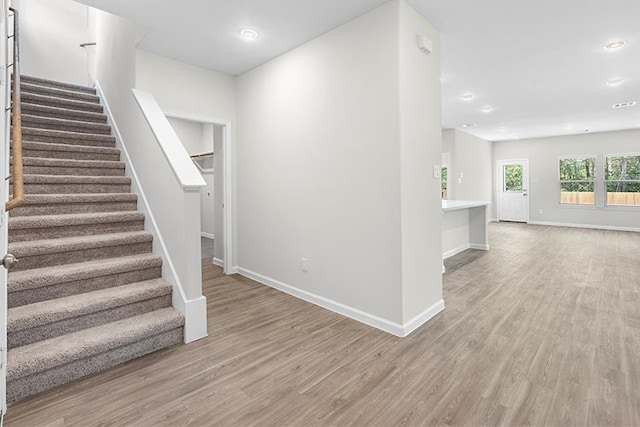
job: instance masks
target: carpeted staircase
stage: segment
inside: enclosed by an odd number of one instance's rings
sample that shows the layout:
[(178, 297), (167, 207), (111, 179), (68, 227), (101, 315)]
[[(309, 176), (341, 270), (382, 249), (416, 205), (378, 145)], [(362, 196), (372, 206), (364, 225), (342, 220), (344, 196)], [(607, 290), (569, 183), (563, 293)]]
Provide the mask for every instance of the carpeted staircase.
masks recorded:
[(20, 261), (9, 273), (8, 298), (8, 328), (7, 401), (12, 402), (183, 341), (183, 318), (171, 305), (172, 286), (161, 278), (161, 259), (152, 253), (152, 236), (144, 230), (144, 214), (137, 212), (137, 196), (130, 192), (130, 178), (125, 176), (125, 169), (95, 89), (22, 76), (22, 108), (25, 204), (11, 211), (9, 222), (9, 251)]

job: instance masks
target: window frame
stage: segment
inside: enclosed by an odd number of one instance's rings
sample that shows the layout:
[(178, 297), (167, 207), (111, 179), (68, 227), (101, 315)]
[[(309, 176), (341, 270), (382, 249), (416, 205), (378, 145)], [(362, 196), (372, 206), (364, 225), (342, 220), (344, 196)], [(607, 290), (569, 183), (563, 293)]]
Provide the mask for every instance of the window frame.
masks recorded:
[(627, 204), (612, 204), (608, 203), (608, 184), (611, 183), (623, 182), (630, 183), (636, 183), (640, 185), (640, 179), (628, 180), (607, 180), (606, 173), (607, 159), (613, 157), (640, 157), (640, 152), (634, 152), (628, 153), (607, 153), (603, 154), (602, 159), (602, 166), (603, 196), (604, 206), (612, 208), (621, 208), (626, 209), (630, 208), (634, 209), (640, 208), (640, 204), (635, 204), (631, 205)]
[[(598, 178), (599, 174), (598, 171), (604, 168), (600, 159), (602, 158), (598, 155), (592, 154), (586, 154), (584, 155), (566, 155), (557, 157), (556, 164), (556, 170), (558, 182), (557, 190), (558, 198), (558, 205), (565, 207), (596, 207), (598, 204), (599, 182)], [(594, 170), (593, 179), (589, 180), (561, 180), (560, 162), (567, 159), (574, 160), (579, 160), (594, 159)], [(562, 201), (562, 187), (563, 183), (593, 183), (594, 192), (593, 190), (594, 198), (593, 203), (567, 203)]]

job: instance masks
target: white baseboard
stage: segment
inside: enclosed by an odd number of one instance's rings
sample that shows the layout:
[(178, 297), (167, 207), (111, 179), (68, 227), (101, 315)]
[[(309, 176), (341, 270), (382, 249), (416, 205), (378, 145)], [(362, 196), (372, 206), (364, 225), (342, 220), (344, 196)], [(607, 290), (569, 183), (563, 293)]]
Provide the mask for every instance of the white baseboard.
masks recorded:
[(214, 234), (205, 232), (201, 232), (201, 237), (207, 238), (210, 239), (215, 240), (215, 238)]
[(470, 249), (483, 250), (488, 251), (489, 249), (489, 245), (487, 244), (478, 244), (472, 243), (468, 246), (470, 246)]
[(403, 329), (403, 333), (402, 337), (406, 337), (422, 325), (424, 324), (440, 312), (444, 310), (445, 306), (444, 300), (442, 299), (431, 306), (419, 314), (409, 321), (404, 324)]
[(600, 225), (586, 224), (564, 223), (553, 222), (535, 221), (529, 221), (528, 224), (535, 225), (555, 226), (560, 227), (580, 228), (593, 229), (608, 230), (617, 231), (640, 232), (640, 228), (634, 227), (626, 227), (614, 226)]
[(249, 270), (242, 268), (238, 268), (238, 273), (243, 276), (313, 304), (350, 318), (394, 335), (400, 337), (404, 337), (408, 335), (431, 318), (444, 309), (444, 300), (439, 301), (403, 325), (381, 318), (377, 316), (312, 293), (302, 290), (279, 281)]
[(214, 257), (213, 259), (212, 257), (212, 263), (217, 266), (224, 268), (224, 261), (218, 258)]
[(453, 256), (458, 254), (472, 247), (470, 243), (466, 243), (458, 247), (443, 253), (443, 259), (446, 259)]

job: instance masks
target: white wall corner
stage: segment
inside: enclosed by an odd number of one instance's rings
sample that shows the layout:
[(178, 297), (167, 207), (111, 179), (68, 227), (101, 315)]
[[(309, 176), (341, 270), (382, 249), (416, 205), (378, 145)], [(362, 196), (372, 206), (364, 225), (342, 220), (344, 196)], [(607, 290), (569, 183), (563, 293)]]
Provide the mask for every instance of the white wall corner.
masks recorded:
[(184, 327), (184, 342), (189, 343), (204, 338), (208, 335), (207, 330), (207, 308), (206, 297), (202, 296), (199, 298), (185, 302), (184, 307), (185, 324)]
[(398, 336), (404, 337), (408, 336), (414, 331), (427, 322), (440, 312), (444, 310), (445, 306), (444, 300), (441, 299), (429, 307), (409, 321), (404, 324), (402, 334)]
[(440, 300), (405, 324), (401, 325), (397, 323), (360, 310), (315, 294), (300, 289), (282, 282), (243, 268), (239, 268), (239, 274), (263, 284), (308, 302), (365, 324), (396, 336), (400, 337), (404, 337), (408, 335), (431, 318), (444, 309), (444, 301)]

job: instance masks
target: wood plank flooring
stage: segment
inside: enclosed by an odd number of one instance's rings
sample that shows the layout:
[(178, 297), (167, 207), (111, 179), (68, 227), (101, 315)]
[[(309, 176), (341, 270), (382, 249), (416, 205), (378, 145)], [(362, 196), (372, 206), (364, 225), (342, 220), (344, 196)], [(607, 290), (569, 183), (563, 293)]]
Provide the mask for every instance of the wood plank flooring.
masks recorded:
[(469, 251), (448, 260), (444, 284), (445, 310), (409, 337), (400, 339), (238, 276), (222, 276), (220, 269), (205, 261), (203, 268), (203, 285), (209, 309), (209, 337), (192, 344), (174, 347), (10, 406), (5, 422), (7, 426), (390, 426), (445, 425), (640, 426), (640, 234), (502, 223), (490, 225), (491, 252)]

